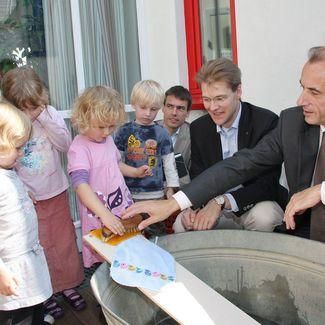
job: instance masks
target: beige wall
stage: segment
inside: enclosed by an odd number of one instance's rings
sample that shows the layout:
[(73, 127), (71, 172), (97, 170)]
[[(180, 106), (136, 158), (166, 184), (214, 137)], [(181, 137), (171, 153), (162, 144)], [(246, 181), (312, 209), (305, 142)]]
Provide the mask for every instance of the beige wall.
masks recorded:
[(153, 79), (161, 83), (164, 89), (166, 89), (176, 84), (180, 84), (184, 86), (188, 86), (186, 50), (185, 26), (183, 1), (179, 0), (137, 0), (138, 25), (139, 33), (140, 50), (142, 77), (144, 79)]
[[(306, 59), (307, 51), (310, 47), (325, 44), (325, 0), (236, 0), (237, 44), (239, 65), (243, 73), (243, 99), (258, 105), (269, 108), (278, 113), (284, 108), (295, 105), (300, 90), (299, 81), (302, 66)], [(188, 86), (187, 76), (186, 47), (183, 8), (183, 0), (138, 0), (138, 7), (143, 9), (138, 19), (144, 27), (145, 43), (141, 47), (141, 52), (146, 53), (144, 65), (144, 77), (156, 79), (166, 88), (178, 83)]]
[(307, 57), (307, 52), (310, 47), (320, 45), (325, 45), (325, 0), (251, 0), (247, 1), (241, 0), (236, 0), (237, 43), (238, 47), (238, 62), (243, 74), (243, 99), (250, 101), (254, 104), (269, 108), (278, 113), (283, 109), (295, 105), (300, 89), (299, 80), (302, 67)]

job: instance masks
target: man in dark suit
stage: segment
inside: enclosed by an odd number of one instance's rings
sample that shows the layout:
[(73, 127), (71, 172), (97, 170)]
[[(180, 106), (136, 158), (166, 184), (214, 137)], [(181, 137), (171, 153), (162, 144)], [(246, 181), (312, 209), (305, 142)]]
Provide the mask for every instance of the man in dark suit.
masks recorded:
[[(278, 116), (270, 111), (240, 100), (242, 94), (241, 85), (241, 73), (239, 68), (230, 60), (223, 58), (214, 60), (203, 65), (197, 75), (197, 80), (201, 87), (203, 103), (208, 114), (192, 122), (190, 127), (191, 147), (191, 167), (190, 172), (192, 180), (211, 166), (218, 162), (231, 156), (240, 149), (247, 148), (252, 148), (270, 131), (277, 125)], [(259, 176), (209, 201), (198, 213), (188, 210), (179, 215), (174, 226), (175, 232), (190, 230), (203, 230), (215, 228), (234, 228), (264, 231), (273, 231), (275, 226), (282, 224), (283, 211), (276, 201), (280, 192), (280, 186), (278, 182), (281, 168), (280, 164), (270, 172), (266, 172)]]
[(285, 213), (286, 228), (290, 229), (296, 228), (296, 223), (307, 218), (312, 213), (310, 235), (311, 239), (325, 242), (325, 180), (324, 169), (325, 95), (325, 46), (310, 49), (309, 58), (302, 71), (300, 82), (302, 89), (301, 94), (296, 103), (300, 106), (282, 111), (277, 127), (266, 136), (252, 149), (243, 149), (232, 157), (214, 165), (201, 174), (182, 190), (168, 200), (149, 204), (131, 206), (125, 214), (125, 218), (138, 212), (147, 212), (151, 217), (146, 220), (139, 225), (140, 230), (152, 223), (165, 218), (170, 214), (178, 209), (182, 210), (192, 205), (199, 206), (205, 202), (235, 186), (261, 174), (279, 164), (284, 162), (288, 185), (291, 198)]

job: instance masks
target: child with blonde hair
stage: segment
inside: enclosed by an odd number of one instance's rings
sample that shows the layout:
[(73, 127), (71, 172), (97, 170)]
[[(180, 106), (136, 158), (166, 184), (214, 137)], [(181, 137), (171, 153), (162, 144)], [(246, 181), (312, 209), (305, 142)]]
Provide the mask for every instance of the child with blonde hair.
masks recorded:
[[(72, 116), (72, 121), (79, 133), (73, 140), (68, 153), (68, 172), (71, 178), (72, 184), (77, 194), (83, 235), (88, 234), (91, 230), (100, 228), (104, 225), (116, 234), (122, 235), (125, 229), (120, 221), (120, 214), (133, 203), (130, 193), (125, 183), (123, 175), (131, 177), (143, 177), (150, 174), (150, 168), (144, 165), (137, 168), (130, 167), (121, 162), (120, 154), (115, 145), (111, 136), (116, 127), (125, 120), (125, 113), (123, 101), (119, 93), (113, 89), (105, 86), (95, 86), (87, 89), (75, 100)], [(103, 262), (102, 258), (87, 246), (83, 245), (82, 255), (85, 267), (89, 267), (98, 262)]]
[[(165, 195), (168, 199), (174, 192), (174, 188), (179, 188), (179, 181), (173, 151), (173, 147), (171, 138), (168, 132), (165, 128), (154, 121), (158, 112), (163, 106), (165, 94), (162, 88), (156, 81), (150, 80), (144, 80), (135, 84), (132, 91), (130, 101), (135, 111), (135, 120), (127, 123), (120, 127), (115, 136), (115, 142), (117, 147), (120, 151), (126, 164), (135, 167), (144, 164), (148, 164), (151, 169), (152, 174), (148, 177), (142, 179), (126, 178), (126, 183), (130, 190), (134, 200), (141, 200), (162, 199)], [(148, 235), (154, 235), (163, 234), (165, 231), (164, 223), (158, 225), (154, 225), (151, 230), (147, 230)], [(166, 183), (163, 182), (165, 177)]]
[[(24, 147), (24, 155), (19, 160), (16, 166), (18, 174), (33, 198), (38, 218), (40, 242), (44, 249), (51, 276), (52, 285), (54, 293), (62, 292), (63, 296), (75, 310), (83, 310), (86, 306), (86, 302), (74, 288), (83, 281), (84, 275), (80, 255), (77, 247), (75, 229), (71, 217), (67, 190), (69, 186), (67, 178), (61, 165), (60, 154), (67, 152), (71, 142), (71, 137), (63, 119), (57, 110), (49, 104), (48, 93), (37, 73), (31, 67), (22, 67), (11, 70), (4, 75), (2, 82), (2, 93), (3, 97), (25, 113), (32, 120), (33, 133), (31, 138)], [(57, 319), (64, 315), (64, 311), (53, 295), (45, 304), (45, 312)]]
[(0, 324), (43, 324), (43, 302), (52, 295), (52, 291), (50, 278), (45, 256), (42, 247), (39, 243), (38, 233), (37, 218), (33, 204), (26, 191), (22, 182), (18, 177), (14, 169), (17, 160), (22, 154), (22, 148), (31, 135), (31, 123), (27, 116), (14, 107), (7, 103), (0, 103), (0, 225)]

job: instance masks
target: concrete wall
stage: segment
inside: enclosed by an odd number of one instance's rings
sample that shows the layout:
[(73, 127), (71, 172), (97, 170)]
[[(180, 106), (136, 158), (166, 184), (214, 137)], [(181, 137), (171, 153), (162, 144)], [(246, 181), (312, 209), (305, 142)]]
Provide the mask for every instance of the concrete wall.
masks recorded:
[(251, 0), (247, 1), (236, 0), (236, 14), (238, 57), (238, 62), (243, 74), (243, 99), (250, 101), (258, 105), (269, 108), (276, 112), (280, 112), (284, 108), (294, 106), (300, 92), (299, 80), (302, 67), (307, 57), (307, 52), (310, 47), (320, 45), (325, 45), (325, 0)]

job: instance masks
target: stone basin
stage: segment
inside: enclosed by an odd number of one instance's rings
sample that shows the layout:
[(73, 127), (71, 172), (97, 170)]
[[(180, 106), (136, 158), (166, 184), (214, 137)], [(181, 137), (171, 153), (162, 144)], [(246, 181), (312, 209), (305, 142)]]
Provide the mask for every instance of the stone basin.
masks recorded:
[[(262, 324), (268, 325), (275, 324), (296, 325), (317, 324), (321, 325), (325, 324), (325, 244), (318, 242), (281, 234), (238, 230), (217, 230), (215, 231), (191, 232), (160, 237), (157, 244), (173, 254), (177, 261), (238, 307), (250, 315)], [(104, 263), (95, 273), (91, 281), (92, 288), (97, 299), (101, 305), (108, 324), (129, 324), (133, 325), (154, 324), (175, 324), (166, 315), (137, 289), (118, 285), (109, 276), (109, 265)]]

